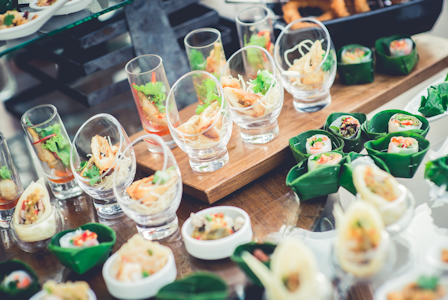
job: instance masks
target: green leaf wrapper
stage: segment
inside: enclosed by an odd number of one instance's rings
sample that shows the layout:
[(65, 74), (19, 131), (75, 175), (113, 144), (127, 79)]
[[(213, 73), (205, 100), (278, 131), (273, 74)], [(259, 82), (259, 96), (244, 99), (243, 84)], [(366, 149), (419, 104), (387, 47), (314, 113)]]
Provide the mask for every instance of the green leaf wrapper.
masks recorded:
[(426, 164), (424, 177), (435, 183), (438, 186), (442, 186), (444, 183), (447, 187), (446, 189), (448, 192), (448, 156), (445, 156), (432, 161), (427, 162)]
[(427, 97), (423, 96), (421, 98), (420, 106), (418, 110), (421, 113), (426, 117), (430, 117), (442, 114), (447, 110), (448, 104), (448, 82), (444, 82), (437, 85), (431, 87), (427, 89), (428, 95)]
[(345, 115), (349, 115), (359, 120), (361, 127), (367, 120), (367, 116), (363, 113), (348, 113), (336, 112), (329, 115), (324, 126), (324, 130), (325, 130), (333, 134), (342, 139), (343, 139), (344, 143), (343, 152), (347, 153), (352, 151), (359, 152), (364, 148), (365, 139), (362, 135), (362, 131), (360, 127), (357, 134), (353, 139), (348, 139), (341, 136), (332, 132), (330, 128), (331, 124), (338, 118)]
[[(357, 192), (353, 182), (353, 168), (351, 164), (352, 161), (358, 158), (369, 156), (353, 152), (348, 153), (343, 159), (341, 163), (342, 167), (341, 169), (341, 173), (339, 181), (339, 185), (343, 187), (355, 196)], [(379, 158), (374, 156), (370, 156), (376, 165), (381, 169), (389, 173), (390, 171), (386, 164)]]
[(391, 117), (396, 114), (399, 113), (415, 117), (423, 123), (421, 129), (416, 129), (403, 132), (413, 132), (421, 135), (425, 138), (428, 133), (430, 126), (428, 121), (424, 116), (415, 115), (405, 111), (401, 110), (386, 110), (378, 113), (372, 117), (372, 119), (363, 124), (362, 129), (363, 133), (367, 136), (369, 140), (376, 139), (386, 136), (388, 133), (388, 123)]
[[(95, 266), (103, 264), (110, 255), (113, 247), (116, 241), (116, 234), (110, 227), (96, 223), (89, 223), (83, 225), (76, 229), (72, 229), (60, 232), (53, 237), (47, 249), (57, 257), (61, 264), (81, 275)], [(99, 245), (80, 249), (68, 248), (61, 248), (59, 241), (62, 236), (69, 232), (75, 231), (78, 229), (89, 230), (96, 233), (98, 236)]]
[[(365, 147), (370, 156), (373, 156), (382, 159), (389, 169), (391, 174), (396, 177), (407, 178), (412, 178), (417, 170), (430, 146), (430, 142), (417, 133), (407, 131), (403, 132), (397, 132), (388, 134), (383, 137), (373, 141), (369, 141), (365, 143)], [(391, 138), (394, 136), (412, 137), (417, 140), (419, 144), (419, 152), (411, 154), (393, 153), (387, 153), (388, 146)]]
[[(232, 261), (238, 264), (238, 265), (252, 281), (254, 283), (259, 286), (263, 286), (261, 282), (241, 257), (242, 251), (246, 251), (252, 254), (257, 249), (259, 249), (269, 256), (273, 253), (276, 247), (276, 244), (266, 243), (260, 244), (253, 242), (244, 244), (237, 247), (231, 257)], [(262, 263), (270, 269), (270, 261)]]
[(40, 289), (37, 276), (36, 274), (29, 266), (22, 262), (17, 260), (11, 260), (9, 261), (5, 261), (0, 263), (0, 282), (8, 275), (14, 271), (18, 271), (21, 270), (25, 271), (29, 274), (33, 281), (28, 288), (24, 289), (19, 289), (12, 291), (7, 290), (4, 286), (0, 284), (0, 299), (5, 300), (28, 300), (32, 296), (37, 293)]
[(337, 68), (339, 76), (341, 83), (348, 85), (352, 85), (366, 83), (370, 83), (374, 81), (374, 66), (373, 53), (370, 61), (354, 64), (346, 64), (341, 61), (342, 51), (347, 48), (355, 48), (359, 47), (364, 48), (364, 46), (357, 44), (351, 44), (341, 48), (337, 53), (337, 59), (338, 63)]
[(338, 137), (327, 131), (318, 129), (316, 130), (310, 130), (302, 133), (297, 136), (290, 139), (289, 142), (290, 148), (298, 164), (299, 163), (307, 159), (311, 154), (306, 154), (306, 140), (312, 136), (318, 134), (323, 134), (328, 136), (332, 142), (332, 151), (342, 151), (344, 147), (344, 141), (342, 138)]
[[(375, 45), (377, 56), (377, 71), (381, 73), (392, 75), (408, 75), (412, 71), (419, 61), (419, 57), (417, 49), (415, 43), (410, 36), (406, 35), (392, 35), (394, 36), (381, 38), (375, 41)], [(401, 39), (403, 38), (410, 38), (413, 42), (413, 48), (412, 52), (408, 55), (395, 57), (391, 57), (389, 49), (390, 43), (395, 40)]]
[(228, 296), (228, 291), (227, 284), (218, 276), (212, 273), (206, 272), (198, 272), (162, 287), (156, 295), (156, 299), (167, 300), (225, 300)]
[(12, 10), (18, 6), (18, 0), (1, 0), (0, 3), (0, 14), (4, 14), (6, 11), (11, 10)]

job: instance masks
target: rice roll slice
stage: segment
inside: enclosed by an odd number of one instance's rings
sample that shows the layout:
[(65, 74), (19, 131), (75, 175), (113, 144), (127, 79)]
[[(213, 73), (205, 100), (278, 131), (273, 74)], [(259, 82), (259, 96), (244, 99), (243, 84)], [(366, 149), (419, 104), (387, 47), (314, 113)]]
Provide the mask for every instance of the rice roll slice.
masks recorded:
[(343, 63), (348, 64), (357, 64), (365, 62), (368, 62), (372, 60), (372, 52), (369, 48), (365, 47), (347, 47), (342, 50), (341, 55), (341, 59)]
[(341, 116), (331, 123), (330, 127), (331, 131), (338, 135), (342, 136), (342, 137), (347, 139), (351, 139), (355, 138), (361, 126), (359, 120), (349, 115), (343, 115), (345, 116)]
[(392, 41), (389, 46), (390, 56), (395, 57), (403, 56), (408, 55), (412, 52), (413, 48), (413, 42), (411, 39), (407, 38), (402, 38), (404, 39), (400, 39)]
[(388, 153), (393, 153), (410, 154), (417, 153), (419, 150), (418, 142), (416, 139), (409, 137), (395, 136), (393, 137), (392, 137), (388, 147)]
[(17, 289), (27, 289), (33, 282), (33, 280), (30, 275), (25, 271), (21, 270), (17, 270), (10, 273), (9, 275), (5, 276), (4, 280), (1, 283), (2, 286), (8, 290), (13, 291)]
[(388, 126), (388, 132), (390, 133), (395, 132), (399, 132), (403, 131), (420, 129), (422, 126), (422, 122), (417, 118), (413, 116), (399, 113), (397, 113), (392, 116), (389, 121)]
[(331, 151), (332, 149), (332, 143), (329, 137), (323, 134), (316, 134), (307, 139), (306, 144), (306, 150), (307, 154), (317, 154)]
[(98, 239), (98, 235), (94, 232), (87, 230), (78, 229), (78, 230), (71, 232), (67, 233), (61, 237), (59, 243), (62, 248), (85, 248), (99, 245)]
[(313, 155), (308, 158), (308, 172), (312, 171), (318, 167), (322, 165), (335, 165), (339, 163), (342, 159), (342, 155), (336, 152), (327, 152), (325, 153), (317, 154)]

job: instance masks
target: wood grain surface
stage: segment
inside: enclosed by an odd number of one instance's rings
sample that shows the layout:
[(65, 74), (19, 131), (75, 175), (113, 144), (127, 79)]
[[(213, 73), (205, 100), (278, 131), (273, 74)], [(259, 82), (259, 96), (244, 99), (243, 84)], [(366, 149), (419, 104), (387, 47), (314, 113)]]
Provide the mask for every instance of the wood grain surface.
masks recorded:
[[(214, 203), (277, 167), (288, 159), (288, 142), (290, 138), (308, 130), (319, 128), (323, 126), (328, 115), (333, 112), (359, 112), (368, 113), (448, 66), (448, 40), (426, 34), (421, 34), (413, 37), (418, 49), (420, 60), (416, 68), (407, 76), (392, 76), (381, 74), (375, 74), (375, 81), (369, 84), (346, 86), (340, 84), (337, 77), (331, 90), (332, 104), (326, 108), (318, 112), (306, 114), (297, 112), (293, 106), (293, 97), (285, 91), (285, 99), (283, 108), (278, 120), (280, 132), (279, 136), (271, 142), (264, 145), (251, 145), (243, 143), (240, 135), (238, 126), (234, 124), (231, 138), (228, 145), (228, 150), (230, 158), (229, 163), (221, 169), (212, 173), (199, 173), (192, 170), (189, 164), (188, 156), (179, 148), (172, 149), (180, 168), (185, 192), (207, 203)], [(158, 156), (147, 151), (146, 146), (142, 144), (136, 147), (137, 162), (144, 170), (150, 173), (154, 172)], [(182, 119), (187, 119), (194, 114), (195, 104), (183, 109), (180, 113)], [(131, 136), (131, 140), (146, 133), (142, 131)]]

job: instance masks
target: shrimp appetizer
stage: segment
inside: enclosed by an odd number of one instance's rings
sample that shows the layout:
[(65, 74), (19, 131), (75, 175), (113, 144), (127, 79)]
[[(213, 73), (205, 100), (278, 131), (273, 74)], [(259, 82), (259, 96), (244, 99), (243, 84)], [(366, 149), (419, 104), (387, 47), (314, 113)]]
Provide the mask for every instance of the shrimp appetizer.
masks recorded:
[(315, 154), (313, 155), (308, 158), (308, 172), (312, 171), (320, 166), (333, 165), (335, 165), (339, 163), (342, 159), (342, 155), (336, 152), (325, 152), (327, 153)]
[(31, 277), (26, 271), (21, 270), (17, 270), (12, 272), (8, 275), (6, 276), (5, 277), (1, 283), (2, 286), (12, 291), (18, 289), (26, 289), (30, 286), (33, 281)]
[(6, 166), (2, 166), (0, 169), (0, 203), (8, 203), (16, 199), (19, 195), (18, 194), (18, 188), (15, 183), (12, 179), (11, 177), (12, 173)]
[(409, 154), (416, 153), (419, 151), (419, 147), (418, 142), (415, 138), (408, 137), (395, 136), (391, 138), (388, 149), (387, 153), (398, 153)]
[(198, 240), (214, 240), (226, 237), (241, 229), (245, 222), (245, 220), (241, 215), (233, 219), (223, 213), (209, 214), (197, 214), (191, 213), (190, 217), (192, 220), (192, 224), (195, 228), (192, 234), (192, 237)]
[(323, 134), (317, 134), (307, 139), (306, 144), (306, 150), (307, 154), (318, 154), (331, 151), (332, 149), (332, 143), (329, 137)]
[(86, 300), (90, 300), (89, 294), (89, 290), (90, 290), (89, 286), (86, 282), (82, 281), (75, 282), (57, 283), (52, 280), (46, 282), (43, 286), (43, 290), (45, 293), (42, 299), (45, 300), (63, 300), (67, 299)]
[(34, 15), (33, 19), (29, 19), (29, 12), (27, 11), (23, 14), (15, 10), (11, 11), (8, 11), (4, 14), (0, 14), (0, 30), (3, 29), (10, 28), (28, 23), (29, 21), (34, 19), (38, 17), (38, 15)]
[(67, 233), (61, 237), (59, 243), (62, 248), (85, 248), (99, 245), (97, 233), (86, 230), (79, 229), (72, 232)]

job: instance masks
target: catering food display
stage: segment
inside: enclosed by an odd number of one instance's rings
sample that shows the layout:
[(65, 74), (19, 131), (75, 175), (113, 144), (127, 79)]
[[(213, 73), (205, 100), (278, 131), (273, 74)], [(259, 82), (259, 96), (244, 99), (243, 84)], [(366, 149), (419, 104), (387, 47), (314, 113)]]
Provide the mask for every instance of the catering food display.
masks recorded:
[(5, 13), (0, 15), (0, 30), (3, 29), (10, 28), (28, 23), (29, 21), (34, 19), (38, 17), (39, 16), (35, 15), (31, 18), (30, 19), (29, 12), (21, 13), (15, 10), (12, 11), (8, 11)]
[(375, 41), (375, 45), (377, 57), (376, 66), (377, 71), (383, 73), (393, 75), (407, 75), (414, 69), (418, 62), (419, 58), (417, 48), (411, 37), (406, 35), (393, 35), (393, 36), (381, 38)]
[(91, 300), (96, 300), (94, 293), (90, 289), (88, 283), (83, 281), (70, 282), (70, 281), (63, 283), (58, 283), (55, 281), (51, 280), (46, 282), (43, 286), (43, 290), (39, 293), (32, 297), (31, 300), (59, 300), (68, 299)]
[(417, 153), (419, 150), (418, 142), (416, 139), (412, 138), (408, 138), (400, 136), (393, 136), (395, 137), (391, 137), (387, 153), (399, 153), (408, 154)]
[(352, 151), (361, 152), (364, 147), (365, 137), (362, 133), (361, 127), (367, 122), (367, 116), (362, 113), (348, 113), (336, 112), (332, 113), (328, 116), (323, 129), (343, 139), (344, 141), (344, 146), (343, 150), (346, 154)]
[(245, 224), (245, 220), (242, 216), (238, 216), (234, 219), (230, 217), (225, 215), (225, 213), (205, 214), (197, 214), (191, 213), (190, 217), (192, 224), (195, 228), (191, 236), (198, 240), (214, 240), (223, 238), (228, 236), (234, 233), (240, 229)]
[(335, 152), (323, 152), (325, 153), (315, 154), (313, 155), (308, 158), (308, 171), (312, 171), (320, 166), (331, 165), (339, 164), (339, 163), (342, 159), (342, 154)]
[(312, 136), (306, 140), (306, 150), (307, 154), (309, 154), (313, 155), (318, 154), (332, 150), (332, 143), (330, 139), (327, 135), (319, 134), (317, 134)]
[(338, 50), (337, 54), (338, 70), (339, 78), (343, 84), (351, 85), (356, 84), (369, 83), (374, 81), (374, 59), (373, 54), (371, 49), (358, 44), (351, 44), (345, 46)]

